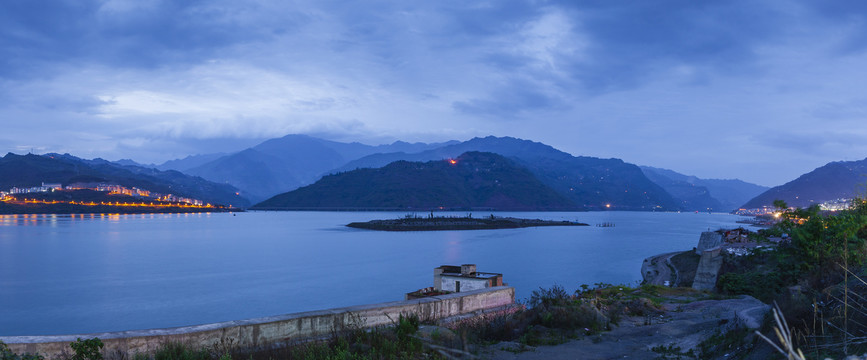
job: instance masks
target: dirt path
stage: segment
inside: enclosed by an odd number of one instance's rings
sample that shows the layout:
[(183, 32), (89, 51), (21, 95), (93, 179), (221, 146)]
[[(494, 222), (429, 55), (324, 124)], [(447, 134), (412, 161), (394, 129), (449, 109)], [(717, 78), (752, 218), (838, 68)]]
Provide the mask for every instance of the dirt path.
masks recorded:
[(664, 315), (653, 317), (647, 325), (647, 318), (637, 317), (625, 319), (613, 330), (605, 333), (553, 346), (530, 347), (528, 351), (514, 353), (503, 349), (509, 348), (518, 349), (520, 345), (512, 343), (503, 343), (492, 346), (482, 352), (482, 358), (489, 359), (539, 360), (548, 359), (659, 359), (661, 354), (650, 350), (656, 346), (679, 348), (684, 352), (695, 347), (704, 340), (720, 331), (727, 331), (739, 326), (758, 326), (765, 312), (769, 310), (768, 306), (753, 298), (746, 296), (738, 299), (698, 301), (686, 304), (665, 304), (666, 311)]

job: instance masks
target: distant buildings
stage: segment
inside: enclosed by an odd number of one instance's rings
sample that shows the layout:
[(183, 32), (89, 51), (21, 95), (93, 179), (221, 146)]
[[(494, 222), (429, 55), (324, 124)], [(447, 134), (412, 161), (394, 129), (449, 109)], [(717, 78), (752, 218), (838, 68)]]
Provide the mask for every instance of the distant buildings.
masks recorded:
[[(819, 208), (824, 211), (840, 211), (849, 209), (853, 199), (845, 198), (830, 200), (818, 203)], [(780, 211), (778, 208), (771, 206), (765, 206), (761, 208), (745, 209), (739, 209), (734, 212), (736, 215), (749, 216), (758, 216), (778, 213)]]
[(65, 190), (90, 190), (94, 191), (107, 192), (111, 194), (119, 194), (141, 198), (148, 198), (166, 202), (183, 203), (199, 206), (205, 206), (204, 202), (200, 200), (168, 194), (161, 194), (134, 187), (130, 188), (115, 184), (99, 183), (73, 183), (68, 185), (64, 188), (60, 183), (45, 183), (43, 182), (41, 186), (25, 188), (13, 187), (7, 192), (0, 192), (0, 199), (6, 199), (12, 195), (35, 193), (40, 193)]
[(56, 190), (62, 190), (62, 184), (52, 183), (45, 183), (43, 182), (41, 186), (26, 188), (22, 188), (14, 187), (10, 189), (8, 193), (9, 195), (16, 194), (36, 193), (43, 192), (48, 192)]

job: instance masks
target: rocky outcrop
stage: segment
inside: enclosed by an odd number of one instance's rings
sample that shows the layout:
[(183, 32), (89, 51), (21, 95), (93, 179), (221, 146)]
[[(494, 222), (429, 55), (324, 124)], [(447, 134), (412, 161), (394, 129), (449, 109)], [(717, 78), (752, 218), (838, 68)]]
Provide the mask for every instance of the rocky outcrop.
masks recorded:
[(515, 353), (495, 347), (485, 354), (484, 358), (534, 360), (539, 359), (613, 359), (618, 358), (641, 359), (659, 359), (661, 354), (652, 350), (656, 348), (679, 348), (679, 352), (698, 351), (701, 343), (712, 336), (740, 328), (757, 329), (760, 325), (765, 314), (770, 310), (770, 306), (750, 296), (743, 296), (737, 299), (696, 301), (684, 304), (680, 303), (672, 303), (664, 304), (665, 314), (649, 317), (624, 318), (617, 327), (600, 335), (572, 341), (556, 346), (540, 346), (525, 352)]
[(698, 290), (713, 290), (715, 287), (719, 271), (723, 261), (721, 253), (721, 247), (714, 247), (716, 248), (707, 249), (702, 252), (696, 273), (692, 288)]
[(700, 239), (695, 251), (697, 255), (701, 255), (706, 250), (721, 246), (723, 243), (723, 235), (716, 232), (702, 232)]

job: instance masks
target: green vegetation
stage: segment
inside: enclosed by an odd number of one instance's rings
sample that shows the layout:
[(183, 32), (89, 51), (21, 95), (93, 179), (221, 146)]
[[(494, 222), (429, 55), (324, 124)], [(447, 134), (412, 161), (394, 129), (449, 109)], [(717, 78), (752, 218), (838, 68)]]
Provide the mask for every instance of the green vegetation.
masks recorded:
[(38, 354), (31, 354), (27, 353), (19, 355), (12, 352), (4, 342), (0, 341), (0, 360), (44, 360), (44, 357)]
[(662, 313), (660, 305), (663, 299), (673, 297), (689, 301), (698, 293), (688, 289), (674, 289), (660, 286), (646, 285), (636, 288), (599, 283), (594, 287), (584, 285), (572, 295), (559, 286), (534, 291), (528, 301), (524, 310), (490, 319), (482, 319), (461, 325), (458, 330), (467, 336), (471, 342), (487, 344), (505, 341), (518, 342), (522, 347), (531, 346), (560, 344), (569, 340), (590, 336), (595, 336), (617, 324), (624, 316), (642, 316), (649, 320), (654, 316)]
[(102, 360), (103, 357), (100, 351), (105, 346), (99, 338), (95, 338), (82, 340), (80, 337), (74, 342), (70, 343), (70, 347), (73, 349), (74, 353), (70, 360)]
[[(755, 251), (745, 257), (726, 256), (717, 285), (723, 294), (748, 294), (768, 303), (775, 302), (780, 306), (788, 324), (792, 324), (793, 345), (803, 350), (811, 356), (836, 356), (867, 351), (867, 284), (863, 281), (867, 256), (867, 203), (862, 199), (855, 199), (850, 210), (833, 213), (821, 212), (816, 205), (807, 209), (783, 210), (781, 222), (761, 234), (767, 236), (791, 235), (791, 240), (782, 242), (775, 250)], [(780, 201), (773, 204), (781, 209), (785, 209), (786, 204)]]

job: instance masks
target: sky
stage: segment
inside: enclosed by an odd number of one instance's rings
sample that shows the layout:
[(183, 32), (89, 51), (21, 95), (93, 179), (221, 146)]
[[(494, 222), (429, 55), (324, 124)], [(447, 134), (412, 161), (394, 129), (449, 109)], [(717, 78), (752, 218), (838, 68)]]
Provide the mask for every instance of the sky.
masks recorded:
[(768, 186), (780, 185), (828, 162), (867, 159), (867, 1), (693, 1), (454, 1), (114, 0), (5, 0), (0, 3), (0, 153), (70, 153), (80, 157), (157, 163), (194, 154), (237, 151), (266, 139), (297, 133), (335, 140), (379, 144), (397, 140), (429, 142), (469, 139), (476, 136), (510, 136), (541, 142), (575, 155), (616, 158), (632, 163), (665, 168), (704, 178), (736, 178)]

